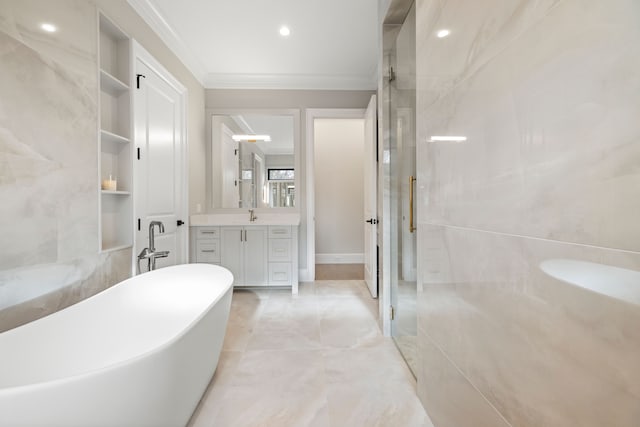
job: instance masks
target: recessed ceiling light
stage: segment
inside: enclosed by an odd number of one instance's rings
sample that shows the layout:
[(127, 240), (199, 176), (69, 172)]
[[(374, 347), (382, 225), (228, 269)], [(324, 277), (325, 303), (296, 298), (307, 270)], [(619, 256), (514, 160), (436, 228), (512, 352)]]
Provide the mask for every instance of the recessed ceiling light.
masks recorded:
[(55, 25), (48, 23), (44, 23), (40, 25), (41, 29), (47, 32), (52, 33), (57, 31), (57, 27)]
[(450, 36), (450, 30), (446, 29), (442, 29), (437, 32), (437, 37), (439, 38), (443, 38), (448, 36), (449, 34)]
[(290, 35), (290, 29), (286, 26), (282, 26), (279, 30), (280, 35), (285, 37)]

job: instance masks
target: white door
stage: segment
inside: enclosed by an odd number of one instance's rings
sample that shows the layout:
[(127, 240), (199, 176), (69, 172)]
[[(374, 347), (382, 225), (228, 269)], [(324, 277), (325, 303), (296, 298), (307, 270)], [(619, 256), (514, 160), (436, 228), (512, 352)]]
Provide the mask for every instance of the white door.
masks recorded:
[[(134, 159), (135, 181), (135, 207), (136, 214), (135, 253), (138, 254), (144, 248), (149, 246), (148, 234), (150, 221), (161, 221), (164, 226), (164, 233), (160, 233), (156, 226), (155, 233), (155, 249), (159, 251), (169, 251), (169, 257), (157, 259), (156, 268), (186, 262), (186, 226), (179, 226), (177, 222), (185, 220), (183, 211), (185, 202), (184, 185), (183, 108), (182, 95), (141, 59), (136, 57), (135, 72), (138, 77), (139, 87), (134, 87), (134, 104), (136, 157)], [(148, 271), (145, 264), (140, 272)]]
[(377, 237), (376, 194), (376, 153), (377, 131), (376, 96), (373, 94), (370, 101), (365, 114), (364, 182), (364, 216), (365, 220), (364, 233), (365, 281), (372, 295), (375, 299), (378, 295), (377, 276)]
[(233, 132), (225, 124), (221, 124), (221, 158), (222, 184), (222, 208), (239, 208), (239, 192), (238, 188), (239, 172), (239, 142), (233, 140), (232, 136)]

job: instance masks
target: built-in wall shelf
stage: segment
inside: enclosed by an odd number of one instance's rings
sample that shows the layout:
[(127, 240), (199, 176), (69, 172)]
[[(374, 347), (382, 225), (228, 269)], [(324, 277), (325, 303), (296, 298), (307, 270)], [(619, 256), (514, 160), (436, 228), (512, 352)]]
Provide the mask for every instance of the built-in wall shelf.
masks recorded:
[(130, 139), (120, 135), (115, 134), (111, 132), (105, 130), (101, 130), (100, 132), (101, 138), (102, 143), (115, 143), (126, 144), (130, 142)]
[[(100, 71), (100, 103), (99, 174), (98, 187), (100, 194), (100, 250), (109, 251), (131, 247), (133, 243), (132, 156), (133, 145), (131, 141), (131, 92), (130, 88), (131, 74), (131, 39), (104, 15), (100, 14), (99, 21), (99, 62), (98, 67)], [(115, 190), (102, 190), (101, 183), (107, 179), (116, 181), (117, 185)]]
[(132, 244), (121, 245), (117, 245), (116, 243), (107, 242), (105, 246), (106, 247), (102, 249), (102, 252), (109, 252), (116, 251), (124, 249), (131, 248)]
[(113, 96), (118, 96), (123, 93), (129, 91), (129, 86), (118, 79), (104, 70), (100, 70), (101, 90)]
[(131, 194), (132, 193), (128, 191), (124, 191), (114, 190), (116, 191), (108, 190), (103, 190), (101, 191), (103, 195), (107, 195), (124, 196), (130, 196)]

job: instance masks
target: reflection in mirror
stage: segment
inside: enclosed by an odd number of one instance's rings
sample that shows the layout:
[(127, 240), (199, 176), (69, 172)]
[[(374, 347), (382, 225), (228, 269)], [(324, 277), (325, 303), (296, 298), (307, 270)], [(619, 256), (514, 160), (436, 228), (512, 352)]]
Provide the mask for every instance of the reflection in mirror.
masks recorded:
[(236, 113), (238, 114), (212, 114), (211, 161), (212, 208), (263, 208), (294, 207), (296, 202), (295, 197), (295, 124), (293, 115), (279, 114)]
[(295, 173), (293, 168), (269, 168), (267, 176), (269, 181), (270, 207), (293, 207), (295, 198)]

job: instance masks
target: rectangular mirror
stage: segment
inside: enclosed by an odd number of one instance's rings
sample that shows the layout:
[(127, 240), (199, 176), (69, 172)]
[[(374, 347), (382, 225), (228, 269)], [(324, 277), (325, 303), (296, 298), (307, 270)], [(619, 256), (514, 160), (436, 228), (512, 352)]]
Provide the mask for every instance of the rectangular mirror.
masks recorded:
[(211, 154), (209, 163), (211, 208), (216, 209), (294, 208), (297, 204), (296, 193), (299, 188), (298, 172), (299, 142), (299, 110), (216, 110), (211, 113)]

